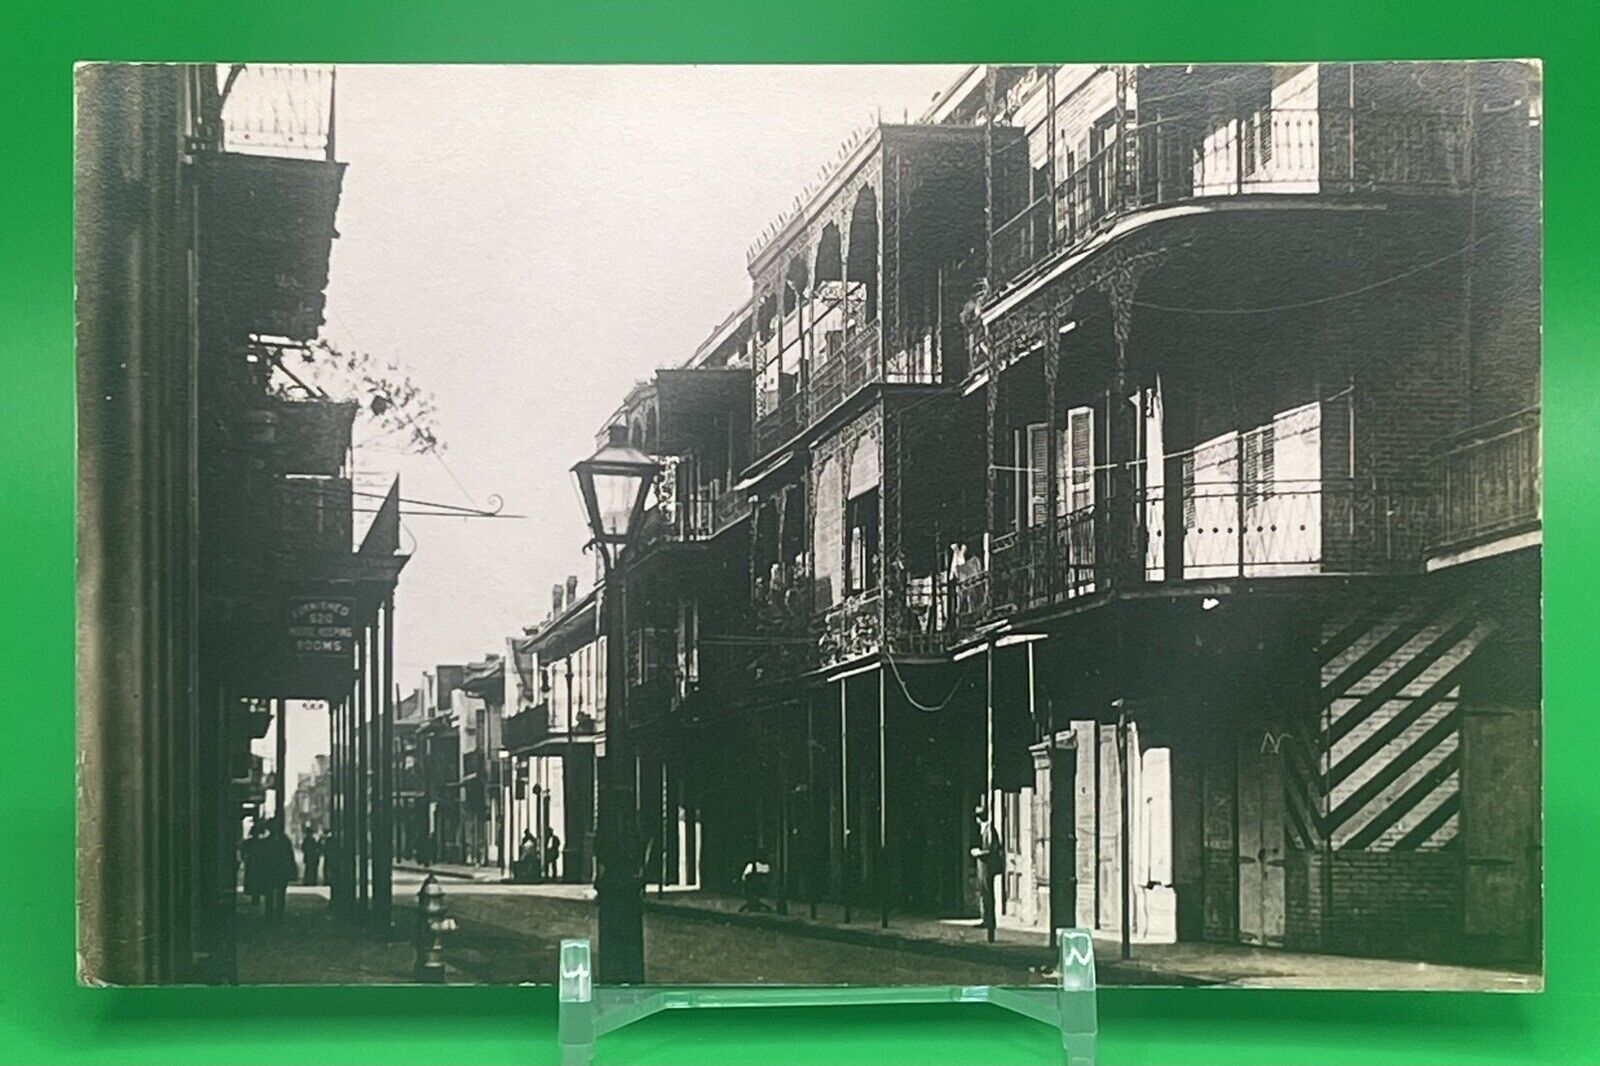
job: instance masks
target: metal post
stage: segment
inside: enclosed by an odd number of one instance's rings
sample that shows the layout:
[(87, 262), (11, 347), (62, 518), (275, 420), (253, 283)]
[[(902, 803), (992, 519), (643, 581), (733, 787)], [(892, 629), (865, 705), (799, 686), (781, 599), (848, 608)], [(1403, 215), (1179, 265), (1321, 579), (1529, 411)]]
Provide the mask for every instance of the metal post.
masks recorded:
[(274, 700), (276, 713), (275, 760), (276, 769), (275, 788), (275, 816), (279, 824), (279, 831), (288, 834), (288, 824), (286, 813), (287, 785), (287, 766), (286, 723), (287, 701), (281, 698)]
[(1246, 454), (1244, 444), (1246, 433), (1241, 430), (1236, 432), (1236, 517), (1237, 537), (1236, 550), (1238, 575), (1242, 577), (1245, 572), (1245, 530), (1246, 512), (1245, 487), (1247, 483), (1245, 468)]
[(821, 838), (818, 832), (819, 803), (818, 799), (815, 758), (816, 745), (815, 734), (815, 703), (809, 691), (806, 696), (807, 726), (807, 771), (806, 852), (802, 857), (805, 884), (810, 919), (816, 921), (818, 914), (818, 857), (821, 853)]
[(601, 835), (599, 850), (600, 868), (596, 881), (599, 945), (596, 977), (609, 984), (635, 984), (644, 982), (642, 851), (638, 842), (635, 778), (636, 767), (626, 708), (626, 639), (625, 578), (616, 563), (606, 569), (603, 592), (606, 623), (606, 754), (598, 760), (597, 818)]
[(1131, 957), (1131, 798), (1130, 793), (1131, 777), (1127, 731), (1128, 725), (1126, 704), (1118, 699), (1117, 741), (1120, 773), (1120, 869), (1121, 891), (1120, 924), (1120, 957), (1125, 960)]
[(984, 132), (985, 154), (985, 279), (993, 286), (994, 264), (994, 140), (993, 136), (996, 82), (996, 68), (991, 64), (985, 67), (985, 119)]
[(879, 832), (878, 837), (878, 876), (880, 903), (880, 927), (888, 928), (890, 907), (889, 890), (890, 886), (888, 862), (889, 846), (887, 836), (887, 778), (885, 695), (884, 668), (880, 665), (878, 672), (878, 751), (879, 758), (878, 793)]
[(393, 824), (394, 796), (394, 759), (393, 744), (396, 694), (393, 677), (394, 637), (394, 608), (392, 592), (382, 606), (381, 614), (383, 638), (382, 648), (381, 697), (378, 719), (375, 791), (373, 919), (379, 928), (388, 929), (392, 916), (392, 878), (394, 835)]
[(995, 645), (991, 639), (985, 648), (986, 674), (985, 727), (986, 731), (984, 804), (992, 820), (993, 812), (995, 742), (994, 703), (994, 659)]
[(848, 725), (847, 692), (847, 678), (840, 678), (840, 735), (841, 739), (840, 758), (842, 852), (841, 863), (841, 893), (843, 900), (843, 920), (847, 924), (852, 920), (851, 884), (852, 880), (851, 859), (851, 834), (849, 814)]
[(364, 627), (358, 645), (358, 668), (351, 726), (353, 735), (354, 773), (353, 787), (355, 822), (355, 898), (358, 910), (365, 913), (369, 901), (368, 864), (370, 856), (368, 843), (367, 776), (369, 764), (366, 723), (368, 701), (368, 673), (371, 667), (371, 659), (369, 655), (370, 627)]

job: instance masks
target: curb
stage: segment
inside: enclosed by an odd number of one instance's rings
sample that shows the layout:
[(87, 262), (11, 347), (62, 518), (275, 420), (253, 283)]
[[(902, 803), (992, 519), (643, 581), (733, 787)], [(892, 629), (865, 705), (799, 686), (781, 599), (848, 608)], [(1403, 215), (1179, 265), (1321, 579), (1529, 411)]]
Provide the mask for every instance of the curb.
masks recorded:
[[(864, 925), (857, 927), (813, 923), (807, 919), (770, 913), (730, 912), (648, 898), (645, 910), (709, 924), (739, 925), (834, 942), (906, 952), (992, 965), (998, 964), (1038, 971), (1049, 969), (1057, 961), (1050, 946), (1007, 943), (990, 944), (940, 940)], [(1151, 987), (1201, 986), (1219, 983), (1191, 975), (1170, 973), (1153, 966), (1113, 959), (1096, 959), (1099, 984), (1136, 984)]]
[(813, 923), (807, 919), (768, 913), (730, 912), (648, 898), (645, 910), (713, 924), (739, 925), (859, 946), (875, 947), (990, 964), (998, 963), (1033, 968), (1049, 966), (1054, 960), (1054, 953), (1048, 945), (970, 943), (922, 937), (866, 925), (858, 927)]
[(472, 883), (491, 884), (502, 883), (499, 879), (490, 877), (480, 877), (474, 874), (466, 873), (443, 869), (409, 865), (396, 865), (392, 868), (396, 871), (424, 875), (431, 875), (441, 880), (451, 880), (463, 883)]

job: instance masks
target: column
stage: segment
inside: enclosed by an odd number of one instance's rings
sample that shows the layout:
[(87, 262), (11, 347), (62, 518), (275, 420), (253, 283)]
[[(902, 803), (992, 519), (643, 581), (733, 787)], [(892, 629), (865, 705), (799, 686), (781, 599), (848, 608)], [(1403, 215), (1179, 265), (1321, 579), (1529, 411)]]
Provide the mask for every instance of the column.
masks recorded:
[(387, 929), (391, 923), (392, 897), (394, 778), (393, 735), (394, 731), (395, 689), (393, 678), (394, 632), (394, 608), (392, 592), (380, 608), (381, 634), (381, 670), (374, 676), (378, 695), (374, 788), (375, 792), (373, 846), (373, 918), (378, 928)]
[(279, 824), (279, 830), (287, 834), (289, 829), (286, 808), (287, 791), (286, 738), (286, 723), (287, 701), (281, 698), (274, 700), (275, 712), (275, 816)]

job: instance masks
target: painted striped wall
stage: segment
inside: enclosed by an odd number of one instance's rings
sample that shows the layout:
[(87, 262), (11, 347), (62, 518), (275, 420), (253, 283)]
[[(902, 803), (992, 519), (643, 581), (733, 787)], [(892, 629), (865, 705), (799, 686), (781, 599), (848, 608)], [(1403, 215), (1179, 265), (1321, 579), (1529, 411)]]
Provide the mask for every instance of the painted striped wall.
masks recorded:
[(1330, 837), (1334, 849), (1373, 851), (1437, 850), (1450, 847), (1457, 834), (1459, 804), (1459, 704), (1461, 671), (1469, 658), (1494, 627), (1476, 602), (1457, 596), (1423, 595), (1396, 601), (1355, 605), (1324, 623), (1319, 650), (1320, 688), (1316, 722), (1307, 722), (1304, 734), (1318, 738), (1314, 745), (1285, 744), (1288, 829), (1292, 846), (1317, 847)]

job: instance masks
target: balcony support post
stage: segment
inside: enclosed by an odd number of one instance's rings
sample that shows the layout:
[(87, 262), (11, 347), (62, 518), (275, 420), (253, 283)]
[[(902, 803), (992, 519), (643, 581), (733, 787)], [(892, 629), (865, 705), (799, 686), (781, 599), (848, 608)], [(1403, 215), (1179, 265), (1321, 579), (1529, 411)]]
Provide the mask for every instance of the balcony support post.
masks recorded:
[(1168, 581), (1181, 580), (1184, 572), (1185, 524), (1185, 457), (1195, 442), (1195, 393), (1186, 376), (1169, 371), (1162, 383), (1161, 411), (1164, 422), (1161, 437), (1165, 449), (1163, 487), (1163, 576)]
[(1047, 429), (1045, 469), (1046, 473), (1045, 546), (1044, 588), (1046, 602), (1052, 601), (1061, 593), (1060, 574), (1060, 524), (1058, 517), (1064, 510), (1059, 499), (1061, 422), (1062, 413), (1058, 395), (1061, 355), (1060, 308), (1052, 308), (1047, 316), (1043, 371)]
[(389, 929), (392, 915), (392, 865), (393, 851), (394, 761), (393, 745), (395, 698), (393, 673), (394, 637), (394, 602), (392, 591), (380, 606), (382, 629), (380, 693), (375, 765), (373, 918), (378, 929)]
[(288, 820), (286, 814), (287, 784), (286, 700), (279, 698), (273, 701), (275, 713), (275, 781), (274, 812), (278, 825), (279, 832), (288, 833)]

